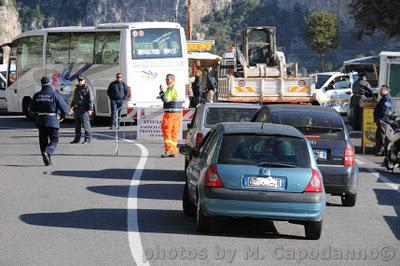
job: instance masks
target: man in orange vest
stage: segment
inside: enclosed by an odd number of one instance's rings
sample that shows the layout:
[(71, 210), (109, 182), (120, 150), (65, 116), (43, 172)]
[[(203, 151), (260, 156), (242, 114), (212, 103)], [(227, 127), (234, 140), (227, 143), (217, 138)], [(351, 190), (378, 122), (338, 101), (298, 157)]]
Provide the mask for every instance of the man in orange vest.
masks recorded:
[(161, 158), (171, 157), (176, 158), (178, 151), (177, 146), (178, 138), (178, 134), (182, 117), (182, 106), (183, 102), (178, 101), (178, 92), (175, 88), (175, 75), (171, 74), (166, 75), (166, 80), (167, 88), (165, 92), (163, 90), (161, 85), (160, 88), (160, 97), (163, 102), (163, 106), (164, 112), (161, 126), (164, 140), (165, 148), (165, 153), (161, 154)]

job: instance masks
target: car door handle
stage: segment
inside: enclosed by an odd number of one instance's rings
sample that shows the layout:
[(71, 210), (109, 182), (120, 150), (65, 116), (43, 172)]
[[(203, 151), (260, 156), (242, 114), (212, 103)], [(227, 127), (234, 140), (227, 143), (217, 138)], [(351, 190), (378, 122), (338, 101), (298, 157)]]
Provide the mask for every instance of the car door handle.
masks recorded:
[(349, 91), (346, 92), (347, 95), (351, 95), (353, 93)]
[(14, 93), (17, 94), (17, 89), (14, 89)]

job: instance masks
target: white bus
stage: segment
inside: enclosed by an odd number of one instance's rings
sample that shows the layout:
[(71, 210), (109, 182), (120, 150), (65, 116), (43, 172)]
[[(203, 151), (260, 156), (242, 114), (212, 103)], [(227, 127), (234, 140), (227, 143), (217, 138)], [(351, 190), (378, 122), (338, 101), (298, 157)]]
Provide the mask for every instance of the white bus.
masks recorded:
[(140, 106), (162, 106), (161, 100), (157, 99), (160, 84), (165, 84), (165, 75), (172, 72), (176, 77), (176, 87), (179, 91), (180, 100), (187, 102), (188, 84), (188, 67), (187, 48), (184, 30), (179, 24), (168, 22), (140, 22), (138, 23), (119, 23), (103, 24), (93, 27), (67, 27), (51, 28), (25, 32), (13, 39), (8, 63), (7, 85), (6, 94), (8, 112), (22, 112), (28, 115), (27, 109), (34, 93), (40, 90), (40, 79), (44, 74), (50, 78), (52, 87), (63, 95), (66, 101), (70, 101), (75, 87), (77, 75), (81, 75), (85, 77), (95, 96), (95, 115), (100, 116), (110, 116), (110, 103), (106, 92), (109, 83), (115, 80), (115, 74), (121, 72), (129, 88), (128, 109)]

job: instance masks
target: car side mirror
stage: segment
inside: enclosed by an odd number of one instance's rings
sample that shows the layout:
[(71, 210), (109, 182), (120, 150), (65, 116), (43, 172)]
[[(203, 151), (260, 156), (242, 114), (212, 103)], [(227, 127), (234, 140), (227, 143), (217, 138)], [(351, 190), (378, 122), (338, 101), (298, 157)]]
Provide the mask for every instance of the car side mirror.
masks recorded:
[(179, 149), (180, 154), (185, 155), (191, 155), (194, 151), (190, 146), (185, 144), (186, 145), (181, 146)]

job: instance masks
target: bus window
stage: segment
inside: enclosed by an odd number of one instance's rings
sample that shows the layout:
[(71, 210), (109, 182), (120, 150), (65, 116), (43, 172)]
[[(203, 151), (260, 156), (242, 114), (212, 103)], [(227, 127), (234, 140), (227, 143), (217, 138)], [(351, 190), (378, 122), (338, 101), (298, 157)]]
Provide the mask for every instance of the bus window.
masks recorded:
[(70, 37), (70, 33), (49, 33), (47, 39), (47, 64), (68, 64), (69, 62), (69, 49)]
[(88, 33), (82, 32), (78, 32), (80, 33), (72, 33), (71, 35), (70, 50), (70, 61), (71, 63), (82, 64), (93, 64), (93, 60), (94, 40), (95, 34), (94, 32)]
[(26, 37), (19, 39), (18, 44), (17, 54), (18, 62), (17, 61), (18, 67), (18, 71), (17, 75), (20, 76), (29, 70), (34, 67), (42, 67), (43, 63), (42, 64), (43, 56), (43, 36), (29, 36), (31, 37)]
[(132, 41), (132, 59), (140, 59), (163, 58), (175, 58), (182, 57), (182, 49), (180, 33), (179, 29), (166, 29), (160, 28), (158, 29), (135, 29), (131, 31)]
[(120, 32), (99, 32), (96, 34), (95, 49), (95, 64), (119, 64), (120, 39)]

